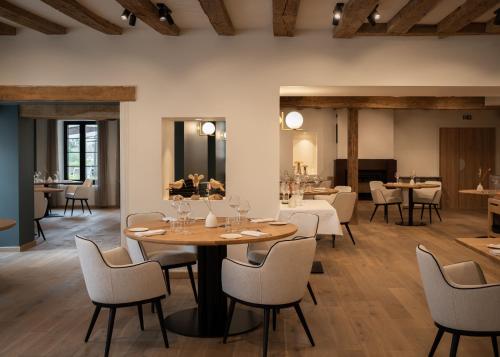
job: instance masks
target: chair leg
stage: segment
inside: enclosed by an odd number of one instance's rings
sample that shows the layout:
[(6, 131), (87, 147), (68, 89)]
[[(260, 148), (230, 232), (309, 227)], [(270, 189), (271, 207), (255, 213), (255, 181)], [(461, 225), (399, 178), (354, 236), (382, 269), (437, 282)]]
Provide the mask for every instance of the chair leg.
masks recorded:
[(168, 269), (164, 269), (164, 277), (167, 289), (168, 294), (171, 295), (171, 288), (170, 284), (169, 271)]
[(92, 215), (92, 212), (89, 206), (88, 201), (89, 200), (85, 199), (85, 203), (87, 207), (87, 209), (88, 209), (90, 214)]
[(388, 206), (386, 203), (384, 206), (384, 217), (387, 224), (389, 223), (388, 212)]
[(234, 299), (230, 299), (230, 304), (227, 318), (226, 323), (223, 339), (223, 340), (224, 345), (227, 341), (227, 339), (229, 332), (230, 328), (235, 307), (236, 302)]
[(497, 336), (491, 336), (491, 338), (494, 354), (495, 357), (499, 357), (499, 352), (497, 340)]
[(439, 328), (437, 332), (433, 343), (430, 351), (428, 355), (429, 357), (433, 357), (436, 350), (439, 344), (444, 333), (444, 329), (440, 328)]
[(153, 303), (151, 303), (151, 313), (153, 313), (154, 315), (155, 311), (155, 304)]
[(276, 331), (277, 313), (276, 309), (272, 309), (272, 323), (273, 331)]
[(91, 321), (85, 338), (85, 342), (89, 342), (88, 341), (92, 332), (97, 319), (101, 309), (101, 306), (96, 305)]
[(46, 240), (43, 230), (39, 221), (40, 220), (36, 220), (38, 231), (40, 236), (41, 233), (41, 235), (45, 241), (46, 241)]
[(354, 239), (348, 223), (345, 223), (345, 226), (349, 234), (351, 240), (354, 246), (355, 244), (356, 246), (356, 243)]
[(335, 244), (336, 236), (334, 235), (332, 235), (332, 248), (335, 248)]
[(317, 305), (317, 301), (311, 285), (309, 281), (307, 284), (307, 288), (311, 297), (313, 301), (314, 305)]
[(440, 215), (439, 211), (436, 204), (435, 206), (434, 204), (434, 208), (437, 215), (440, 221), (442, 222), (442, 219)]
[(161, 300), (158, 300), (154, 302), (156, 307), (157, 313), (158, 318), (164, 342), (166, 348), (169, 348), (169, 344), (167, 334), (164, 323), (164, 317), (162, 309)]
[(402, 224), (403, 222), (404, 224), (404, 220), (402, 212), (401, 204), (398, 203), (398, 208)]
[(432, 207), (430, 203), (428, 207), (429, 213), (429, 223), (432, 224)]
[(267, 357), (268, 345), (268, 341), (269, 327), (270, 309), (265, 307), (264, 312), (264, 320), (263, 339), (263, 357)]
[(374, 211), (373, 212), (370, 218), (370, 222), (372, 221), (375, 214), (379, 206), (380, 205), (375, 205)]
[(300, 307), (299, 303), (298, 303), (294, 305), (294, 307), (300, 320), (303, 327), (305, 331), (312, 346), (315, 346), (315, 342), (314, 341), (311, 333), (308, 327), (307, 323)]
[(65, 215), (67, 210), (69, 199), (66, 198), (66, 202), (64, 211), (64, 215)]
[(194, 296), (196, 303), (198, 303), (198, 299), (196, 287), (194, 276), (193, 272), (192, 267), (193, 266), (189, 265), (187, 267), (190, 280)]
[(84, 213), (84, 209), (83, 200), (80, 200), (82, 212), (83, 215)]
[(453, 334), (451, 346), (450, 351), (450, 357), (456, 357), (458, 349), (459, 342), (460, 336), (459, 334)]
[(75, 201), (76, 200), (72, 199), (72, 205), (71, 212), (71, 216), (73, 216), (74, 207)]
[(105, 357), (107, 357), (109, 354), (110, 347), (112, 336), (116, 311), (116, 307), (111, 307), (110, 310), (108, 322), (107, 335), (106, 339), (105, 352)]
[(425, 204), (421, 204), (421, 216), (420, 218), (422, 221), (424, 212), (425, 206)]
[(137, 305), (139, 318), (140, 326), (140, 328), (143, 332), (144, 330), (144, 326), (143, 315), (142, 304), (139, 304)]

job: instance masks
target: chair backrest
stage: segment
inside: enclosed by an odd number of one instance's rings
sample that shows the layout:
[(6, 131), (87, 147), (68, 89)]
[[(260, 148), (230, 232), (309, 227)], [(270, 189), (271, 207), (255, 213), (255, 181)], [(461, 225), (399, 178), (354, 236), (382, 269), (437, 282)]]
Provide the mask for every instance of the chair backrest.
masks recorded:
[(259, 269), (261, 269), (262, 299), (262, 304), (285, 304), (299, 301), (303, 297), (309, 278), (316, 249), (316, 242), (315, 238), (303, 238), (299, 239), (286, 240), (278, 242), (272, 246), (263, 264)]
[(330, 188), (332, 183), (332, 181), (330, 180), (325, 180), (320, 182), (319, 187), (321, 187)]
[(127, 250), (131, 259), (134, 264), (140, 263), (145, 261), (148, 260), (146, 255), (139, 241), (135, 240), (131, 238), (128, 237), (126, 238)]
[(294, 224), (298, 226), (298, 231), (294, 235), (294, 237), (316, 237), (319, 223), (319, 216), (315, 214), (298, 212), (293, 214), (290, 218), (288, 222)]
[(82, 185), (84, 187), (92, 187), (93, 181), (92, 179), (88, 178), (86, 178)]
[(137, 213), (128, 215), (126, 221), (127, 227), (139, 225), (145, 223), (162, 220), (165, 216), (163, 213), (159, 212), (147, 212), (145, 213)]
[(339, 192), (336, 196), (334, 203), (333, 201), (333, 206), (336, 210), (340, 223), (349, 223), (352, 217), (356, 201), (356, 192)]
[(335, 189), (339, 192), (351, 192), (352, 190), (351, 186), (335, 186), (334, 189)]
[(427, 184), (432, 184), (439, 185), (439, 187), (428, 188), (424, 188), (418, 189), (413, 191), (414, 198), (417, 202), (422, 199), (427, 202), (431, 202), (435, 204), (439, 204), (441, 199), (442, 193), (442, 181), (436, 181), (429, 180), (423, 182)]
[(382, 192), (387, 189), (383, 186), (383, 181), (370, 181), (369, 184), (370, 189), (373, 202), (376, 204), (382, 204), (386, 202), (385, 200)]
[(47, 198), (44, 197), (44, 193), (42, 192), (34, 192), (34, 219), (39, 219), (43, 217), (44, 217), (47, 207), (48, 202)]

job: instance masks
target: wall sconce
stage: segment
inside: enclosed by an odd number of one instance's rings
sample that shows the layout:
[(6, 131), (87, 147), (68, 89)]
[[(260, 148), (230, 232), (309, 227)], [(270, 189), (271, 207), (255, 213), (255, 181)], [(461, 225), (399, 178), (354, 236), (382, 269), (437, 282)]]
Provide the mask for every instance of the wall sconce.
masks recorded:
[(214, 123), (209, 121), (204, 122), (202, 121), (201, 120), (198, 124), (198, 134), (201, 136), (215, 136), (216, 128)]
[(302, 114), (298, 112), (294, 111), (291, 111), (293, 112), (289, 112), (284, 118), (284, 113), (282, 112), (280, 116), (280, 124), (281, 130), (304, 130), (302, 129), (301, 129), (304, 120)]

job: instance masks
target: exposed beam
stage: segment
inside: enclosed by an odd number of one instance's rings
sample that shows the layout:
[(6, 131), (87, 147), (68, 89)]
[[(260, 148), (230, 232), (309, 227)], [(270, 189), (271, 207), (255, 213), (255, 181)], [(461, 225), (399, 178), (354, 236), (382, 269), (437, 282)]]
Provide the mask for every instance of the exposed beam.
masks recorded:
[[(356, 36), (441, 36), (438, 32), (437, 25), (422, 25), (418, 24), (412, 27), (408, 32), (401, 34), (387, 33), (387, 23), (379, 23), (374, 26), (367, 24), (363, 24), (356, 34)], [(448, 34), (448, 36), (479, 35), (494, 35), (499, 33), (491, 32), (487, 32), (487, 23), (470, 23), (457, 32)]]
[(293, 37), (295, 32), (295, 28), (296, 20), (300, 3), (300, 0), (273, 0), (273, 30), (274, 36), (282, 36)]
[(113, 35), (118, 35), (122, 34), (122, 28), (112, 23), (96, 14), (75, 0), (40, 0), (48, 5), (81, 23), (106, 34)]
[(124, 102), (136, 100), (136, 88), (132, 86), (5, 86), (0, 86), (0, 101), (56, 101), (79, 102)]
[(486, 23), (486, 33), (489, 34), (500, 34), (500, 25), (496, 25), (494, 24), (495, 18), (495, 17)]
[(354, 36), (358, 30), (363, 24), (367, 17), (374, 9), (378, 3), (379, 0), (351, 0), (346, 3), (343, 9), (343, 13), (339, 25), (334, 28), (333, 32), (333, 36), (337, 38), (350, 38)]
[(402, 34), (406, 33), (415, 25), (437, 5), (441, 0), (410, 0), (389, 22), (387, 25), (387, 32), (394, 34)]
[(0, 35), (16, 35), (17, 32), (15, 27), (12, 26), (4, 23), (2, 22), (0, 22)]
[(60, 25), (41, 17), (15, 5), (5, 0), (0, 0), (0, 17), (2, 17), (16, 23), (30, 28), (37, 31), (47, 34), (51, 35), (58, 34), (66, 34), (66, 28)]
[(343, 108), (366, 109), (457, 109), (469, 110), (478, 109), (499, 109), (500, 106), (485, 106), (485, 97), (399, 97), (377, 96), (359, 96), (353, 97), (331, 96), (286, 96), (280, 98), (280, 107), (307, 108), (328, 108), (339, 109)]
[(83, 119), (94, 120), (119, 119), (120, 108), (118, 103), (94, 103), (86, 104), (60, 103), (56, 104), (50, 103), (45, 104), (20, 104), (20, 116), (24, 118), (39, 119), (75, 119), (79, 120)]
[(487, 12), (491, 8), (500, 3), (500, 0), (467, 0), (460, 6), (442, 20), (440, 22), (437, 27), (438, 32), (443, 36), (455, 33), (462, 29), (469, 24), (473, 22), (473, 20)]
[(179, 36), (180, 31), (176, 24), (170, 25), (167, 21), (163, 22), (159, 20), (158, 9), (150, 0), (116, 0), (123, 8), (127, 9), (135, 14), (138, 19), (145, 23), (158, 32), (162, 34), (166, 35)]
[(201, 6), (208, 18), (216, 32), (220, 35), (225, 35), (230, 36), (236, 34), (232, 23), (223, 0), (199, 0)]

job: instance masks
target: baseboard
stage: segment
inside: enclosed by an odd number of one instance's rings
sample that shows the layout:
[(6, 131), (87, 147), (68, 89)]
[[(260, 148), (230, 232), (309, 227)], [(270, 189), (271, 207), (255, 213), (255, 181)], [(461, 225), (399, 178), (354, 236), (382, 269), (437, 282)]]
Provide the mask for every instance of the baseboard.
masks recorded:
[(37, 245), (36, 239), (32, 241), (19, 246), (14, 246), (0, 247), (0, 252), (21, 252), (26, 251), (32, 248)]

